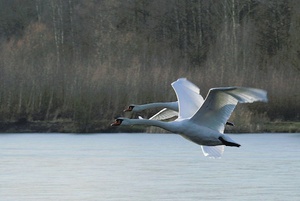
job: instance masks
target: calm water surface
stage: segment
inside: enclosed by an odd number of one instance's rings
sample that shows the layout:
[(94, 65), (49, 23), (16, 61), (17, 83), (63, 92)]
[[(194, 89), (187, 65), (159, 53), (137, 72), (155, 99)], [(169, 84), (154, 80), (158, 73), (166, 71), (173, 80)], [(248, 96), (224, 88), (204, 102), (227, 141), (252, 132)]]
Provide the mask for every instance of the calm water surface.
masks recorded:
[(239, 148), (226, 147), (224, 155), (221, 159), (213, 159), (205, 158), (199, 146), (188, 141), (179, 136), (171, 134), (101, 134), (86, 135), (66, 134), (0, 134), (0, 200), (9, 201), (60, 200), (85, 201), (110, 200), (121, 201), (162, 200), (177, 201), (212, 200), (279, 200), (300, 200), (300, 134), (254, 134), (230, 135), (233, 139), (243, 145)]

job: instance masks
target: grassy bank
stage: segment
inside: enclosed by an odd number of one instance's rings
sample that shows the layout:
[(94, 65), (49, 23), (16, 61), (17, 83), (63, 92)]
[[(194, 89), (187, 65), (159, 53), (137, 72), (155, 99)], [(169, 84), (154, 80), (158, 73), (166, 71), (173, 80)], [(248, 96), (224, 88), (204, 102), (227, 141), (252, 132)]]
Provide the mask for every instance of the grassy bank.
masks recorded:
[[(105, 121), (95, 121), (88, 125), (83, 125), (75, 122), (69, 121), (19, 121), (17, 122), (0, 122), (0, 133), (116, 133), (127, 132), (125, 133), (144, 132), (154, 133), (167, 132), (161, 129), (153, 127), (132, 126), (124, 127), (110, 127), (111, 122)], [(265, 123), (256, 123), (240, 125), (236, 125), (235, 127), (231, 127), (227, 126), (224, 133), (259, 133), (263, 132), (278, 133), (300, 133), (300, 122), (267, 122)]]
[(300, 122), (271, 122), (264, 124), (264, 128), (263, 126), (264, 132), (269, 132), (286, 133), (284, 132), (293, 133), (300, 133)]
[(110, 132), (111, 129), (102, 122), (94, 122), (90, 124), (87, 126), (85, 126), (79, 123), (70, 121), (29, 121), (23, 122), (17, 121), (19, 122), (0, 122), (0, 133), (93, 133)]

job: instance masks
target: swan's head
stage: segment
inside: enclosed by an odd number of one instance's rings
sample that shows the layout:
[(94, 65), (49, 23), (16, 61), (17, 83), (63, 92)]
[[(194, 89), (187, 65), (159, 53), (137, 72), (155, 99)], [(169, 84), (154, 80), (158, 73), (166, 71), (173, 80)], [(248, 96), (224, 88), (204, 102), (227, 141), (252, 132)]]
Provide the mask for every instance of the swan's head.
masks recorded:
[(136, 105), (132, 104), (130, 105), (125, 109), (124, 108), (124, 112), (134, 112), (136, 107)]
[(142, 110), (144, 110), (138, 105), (130, 104), (132, 105), (130, 105), (124, 110), (122, 111), (125, 112), (138, 112)]
[(128, 125), (130, 125), (128, 121), (127, 122), (128, 118), (121, 117), (117, 117), (116, 119), (115, 117), (115, 121), (110, 125), (113, 126)]

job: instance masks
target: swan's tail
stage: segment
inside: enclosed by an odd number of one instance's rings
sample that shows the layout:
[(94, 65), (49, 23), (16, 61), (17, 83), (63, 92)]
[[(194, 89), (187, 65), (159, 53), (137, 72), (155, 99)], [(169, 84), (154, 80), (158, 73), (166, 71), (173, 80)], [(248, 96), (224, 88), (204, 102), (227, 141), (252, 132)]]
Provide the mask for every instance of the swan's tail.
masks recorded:
[(222, 142), (223, 145), (229, 146), (240, 147), (241, 145), (237, 143), (233, 140), (227, 135), (222, 135), (224, 136), (220, 136), (218, 139)]
[(218, 145), (220, 146), (201, 146), (201, 148), (203, 152), (204, 156), (211, 158), (221, 158), (222, 154), (223, 156), (224, 148), (226, 146), (222, 145)]

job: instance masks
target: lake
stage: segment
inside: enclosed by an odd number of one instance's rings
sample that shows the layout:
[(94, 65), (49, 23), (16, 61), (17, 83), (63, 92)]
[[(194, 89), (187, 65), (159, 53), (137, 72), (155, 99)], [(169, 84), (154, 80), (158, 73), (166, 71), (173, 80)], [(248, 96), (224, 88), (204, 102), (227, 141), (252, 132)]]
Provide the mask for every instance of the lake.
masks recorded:
[(243, 146), (239, 148), (233, 147), (226, 147), (223, 157), (219, 159), (211, 159), (203, 156), (200, 146), (186, 140), (180, 136), (172, 134), (0, 134), (0, 200), (9, 201), (29, 201), (40, 200), (55, 201), (59, 200), (86, 201), (152, 201), (157, 200), (180, 201), (209, 200), (237, 200), (241, 201), (258, 200), (300, 200), (300, 134), (235, 134), (229, 136)]

